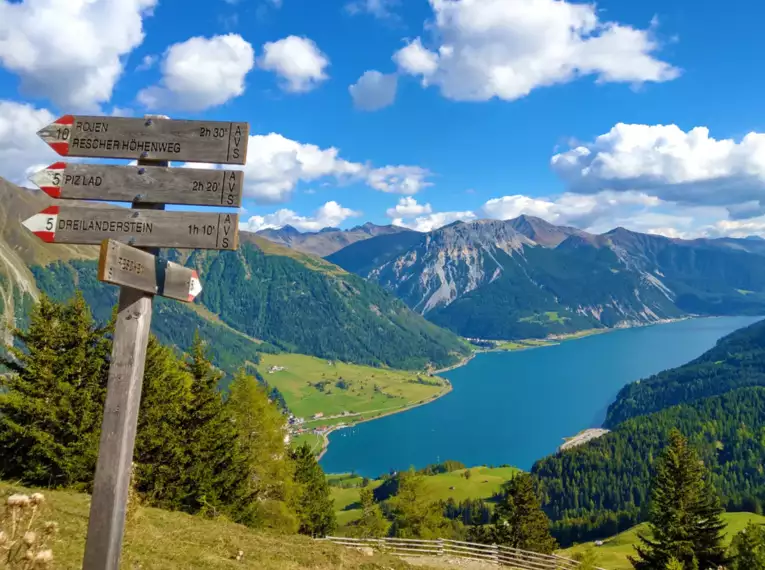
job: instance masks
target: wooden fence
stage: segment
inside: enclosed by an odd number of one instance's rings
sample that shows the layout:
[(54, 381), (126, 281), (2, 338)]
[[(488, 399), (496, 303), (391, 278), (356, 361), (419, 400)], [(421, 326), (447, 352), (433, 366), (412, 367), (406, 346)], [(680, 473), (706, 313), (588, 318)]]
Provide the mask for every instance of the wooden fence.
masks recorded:
[(397, 556), (416, 557), (420, 556), (437, 557), (457, 557), (487, 562), (517, 570), (577, 570), (580, 566), (579, 562), (558, 556), (541, 554), (499, 545), (490, 545), (450, 540), (446, 539), (428, 540), (393, 538), (357, 538), (329, 536), (319, 540), (326, 540), (342, 546), (358, 548), (366, 547)]

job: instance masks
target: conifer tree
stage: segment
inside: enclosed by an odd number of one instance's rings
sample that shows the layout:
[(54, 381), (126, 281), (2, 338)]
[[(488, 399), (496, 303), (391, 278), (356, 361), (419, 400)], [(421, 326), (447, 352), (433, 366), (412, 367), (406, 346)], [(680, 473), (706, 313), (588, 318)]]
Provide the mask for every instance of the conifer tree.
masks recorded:
[(186, 368), (191, 376), (190, 400), (185, 413), (185, 440), (189, 460), (185, 471), (186, 477), (184, 508), (192, 512), (202, 511), (212, 515), (225, 513), (239, 522), (251, 522), (251, 494), (248, 483), (248, 464), (239, 444), (236, 427), (224, 404), (223, 397), (217, 387), (224, 374), (215, 369), (207, 356), (204, 344), (196, 331)]
[(164, 346), (152, 334), (148, 344), (134, 456), (135, 487), (145, 501), (155, 506), (170, 509), (183, 509), (187, 491), (185, 487), (185, 471), (190, 461), (186, 438), (186, 412), (191, 402), (191, 376), (172, 349)]
[(248, 480), (251, 491), (256, 498), (255, 507), (256, 526), (292, 533), (297, 532), (298, 524), (294, 508), (294, 464), (290, 459), (286, 441), (286, 419), (274, 402), (270, 401), (265, 387), (254, 378), (239, 370), (229, 388), (229, 396), (226, 404), (235, 423), (242, 452), (249, 467)]
[(383, 514), (379, 504), (375, 501), (372, 489), (368, 488), (361, 488), (360, 495), (360, 499), (362, 510), (362, 514), (360, 518), (352, 523), (349, 530), (351, 535), (358, 538), (377, 538), (386, 536), (389, 525)]
[(652, 538), (639, 534), (640, 544), (635, 547), (638, 557), (629, 559), (636, 570), (663, 570), (673, 557), (682, 563), (685, 570), (716, 568), (725, 564), (728, 560), (722, 542), (725, 525), (721, 518), (722, 509), (715, 490), (708, 481), (708, 475), (698, 456), (678, 430), (673, 429), (669, 437), (670, 441), (658, 462), (652, 482), (652, 499), (649, 511), (649, 528), (652, 534)]
[(557, 545), (549, 530), (550, 521), (541, 508), (541, 503), (536, 491), (532, 476), (526, 473), (519, 473), (505, 485), (499, 502), (496, 506), (492, 520), (492, 537), (494, 542), (516, 548), (549, 554), (553, 552)]
[(336, 520), (334, 510), (334, 502), (330, 494), (330, 489), (324, 473), (308, 445), (304, 444), (291, 452), (291, 457), (294, 463), (295, 473), (295, 481), (298, 485), (296, 501), (296, 506), (299, 522), (299, 533), (312, 536), (325, 536), (330, 534), (336, 529)]
[(761, 525), (750, 521), (745, 528), (734, 537), (731, 544), (730, 553), (732, 559), (731, 570), (765, 570), (765, 528)]
[(108, 335), (109, 328), (101, 328), (96, 325), (82, 295), (78, 292), (68, 304), (57, 303), (43, 295), (32, 311), (28, 330), (13, 330), (18, 346), (9, 348), (10, 356), (1, 361), (12, 373), (0, 379), (0, 450), (0, 476), (21, 480), (28, 484), (59, 486), (88, 485), (92, 480), (97, 456), (111, 345)]
[(391, 535), (402, 538), (415, 538), (428, 539), (443, 538), (450, 533), (450, 522), (444, 517), (442, 507), (437, 503), (428, 501), (427, 495), (424, 491), (424, 477), (412, 470), (398, 474), (398, 489), (395, 495), (388, 501), (393, 515), (393, 522), (390, 529)]

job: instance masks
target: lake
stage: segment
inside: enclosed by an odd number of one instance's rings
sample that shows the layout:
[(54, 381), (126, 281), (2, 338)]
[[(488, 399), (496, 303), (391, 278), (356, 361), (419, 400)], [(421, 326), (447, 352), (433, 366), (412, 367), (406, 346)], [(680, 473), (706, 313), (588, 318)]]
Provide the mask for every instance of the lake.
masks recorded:
[(408, 411), (332, 432), (328, 451), (320, 462), (325, 471), (331, 473), (354, 471), (365, 476), (376, 477), (393, 469), (421, 468), (429, 464), (451, 459), (460, 461), (469, 466), (510, 464), (527, 470), (538, 459), (555, 451), (564, 439), (584, 429), (601, 425), (608, 406), (625, 384), (690, 361), (712, 347), (719, 338), (761, 319), (757, 317), (723, 317), (686, 320), (673, 323), (621, 330), (564, 342), (558, 345), (514, 352), (496, 352), (479, 354), (465, 366), (443, 374), (453, 383), (453, 391), (434, 402)]

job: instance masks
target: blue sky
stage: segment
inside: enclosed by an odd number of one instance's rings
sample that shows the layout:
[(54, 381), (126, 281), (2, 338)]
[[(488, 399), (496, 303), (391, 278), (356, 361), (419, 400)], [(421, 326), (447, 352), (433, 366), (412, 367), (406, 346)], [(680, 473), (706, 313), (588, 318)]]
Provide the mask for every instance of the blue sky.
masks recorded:
[(151, 111), (175, 117), (249, 121), (251, 129), (242, 227), (255, 230), (289, 223), (307, 231), (328, 225), (348, 227), (370, 221), (428, 230), (458, 219), (509, 218), (526, 213), (600, 232), (618, 226), (675, 236), (765, 234), (765, 116), (761, 113), (765, 79), (761, 72), (765, 41), (759, 29), (765, 7), (754, 0), (738, 0), (727, 9), (712, 0), (604, 0), (596, 5), (558, 0), (205, 0), (0, 0), (0, 175), (20, 184), (32, 170), (57, 158), (33, 133), (52, 118), (70, 111), (138, 116)]

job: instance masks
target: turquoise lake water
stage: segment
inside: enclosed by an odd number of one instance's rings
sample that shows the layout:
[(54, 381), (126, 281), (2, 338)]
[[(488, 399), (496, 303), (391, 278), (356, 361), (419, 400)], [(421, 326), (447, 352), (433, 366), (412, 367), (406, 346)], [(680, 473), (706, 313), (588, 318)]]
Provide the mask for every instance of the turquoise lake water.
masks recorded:
[(625, 384), (692, 360), (713, 346), (719, 338), (763, 317), (721, 317), (689, 320), (668, 324), (622, 330), (566, 342), (553, 346), (515, 352), (480, 353), (467, 365), (444, 374), (453, 384), (453, 391), (434, 402), (408, 411), (333, 432), (330, 436), (330, 447), (320, 462), (325, 471), (331, 473), (355, 471), (363, 476), (376, 477), (393, 469), (421, 468), (428, 464), (451, 459), (460, 461), (469, 466), (510, 464), (528, 470), (535, 460), (554, 452), (564, 439), (584, 429), (601, 425), (608, 406)]

